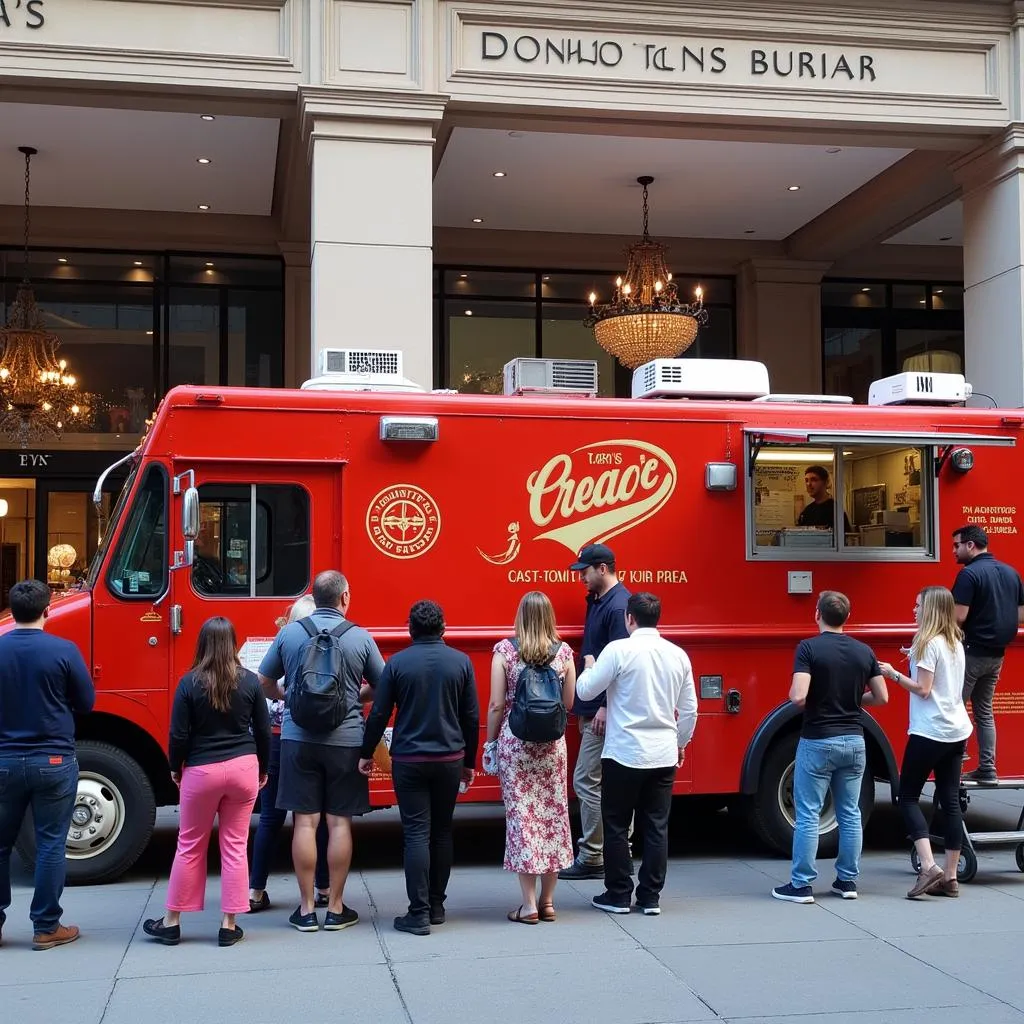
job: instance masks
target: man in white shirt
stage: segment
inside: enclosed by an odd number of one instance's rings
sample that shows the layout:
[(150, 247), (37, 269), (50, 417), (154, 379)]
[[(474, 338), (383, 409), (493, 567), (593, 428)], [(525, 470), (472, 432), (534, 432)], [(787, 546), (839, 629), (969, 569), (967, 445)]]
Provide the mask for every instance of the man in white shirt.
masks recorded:
[(660, 895), (667, 874), (668, 827), (674, 778), (697, 723), (697, 700), (689, 658), (679, 647), (661, 637), (656, 627), (661, 615), (661, 601), (651, 593), (636, 593), (628, 599), (625, 617), (629, 638), (609, 642), (596, 660), (588, 655), (585, 670), (576, 681), (576, 693), (582, 700), (590, 700), (607, 691), (607, 724), (602, 761), (603, 783), (601, 803), (604, 833), (605, 892), (591, 900), (594, 907), (610, 913), (629, 914), (633, 891), (632, 864), (627, 835), (634, 813), (643, 830), (643, 856), (636, 888), (636, 908), (645, 915), (660, 914)]

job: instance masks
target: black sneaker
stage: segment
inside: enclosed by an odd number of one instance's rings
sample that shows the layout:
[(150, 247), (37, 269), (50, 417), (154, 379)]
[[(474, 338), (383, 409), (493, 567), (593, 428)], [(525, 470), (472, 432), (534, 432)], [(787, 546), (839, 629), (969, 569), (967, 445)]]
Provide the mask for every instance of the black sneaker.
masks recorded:
[(220, 928), (218, 934), (218, 946), (225, 947), (231, 946), (242, 940), (244, 933), (241, 927), (236, 925), (233, 929), (224, 928)]
[(249, 899), (249, 913), (257, 913), (271, 908), (272, 905), (268, 894), (264, 889), (259, 900)]
[(395, 917), (393, 922), (395, 930), (419, 936), (425, 936), (431, 933), (430, 925), (416, 918), (409, 914)]
[(289, 917), (288, 922), (292, 927), (301, 932), (314, 932), (318, 931), (320, 927), (318, 917), (314, 911), (304, 915), (301, 913), (301, 904)]
[(832, 893), (844, 899), (850, 900), (858, 898), (856, 882), (852, 880), (844, 880), (836, 878), (831, 887)]
[(772, 896), (776, 899), (795, 903), (808, 904), (814, 903), (814, 898), (812, 886), (803, 886), (797, 887), (788, 882), (784, 885), (775, 887), (772, 891)]
[(430, 907), (429, 914), (429, 923), (432, 925), (440, 925), (446, 923), (446, 913), (443, 905), (435, 905)]
[(646, 916), (656, 916), (661, 914), (660, 903), (642, 903), (638, 900), (635, 904), (637, 911)]
[(316, 893), (314, 905), (315, 909), (323, 909), (329, 907), (329, 895), (319, 892)]
[(558, 878), (564, 880), (582, 880), (597, 879), (604, 880), (604, 864), (587, 864), (577, 860), (569, 867), (558, 872)]
[(628, 900), (624, 902), (614, 897), (605, 890), (600, 895), (593, 898), (591, 902), (594, 907), (608, 913), (617, 914), (628, 914), (631, 912)]
[(155, 939), (162, 944), (172, 946), (179, 944), (180, 940), (180, 925), (171, 927), (164, 926), (162, 918), (144, 920), (143, 931), (149, 936)]
[(977, 769), (962, 774), (962, 781), (970, 781), (980, 785), (994, 785), (998, 783), (998, 777), (995, 771), (984, 771), (981, 769)]
[(324, 930), (335, 931), (343, 930), (357, 924), (359, 920), (359, 916), (357, 912), (343, 905), (342, 913), (333, 913), (329, 911), (325, 917), (324, 926)]

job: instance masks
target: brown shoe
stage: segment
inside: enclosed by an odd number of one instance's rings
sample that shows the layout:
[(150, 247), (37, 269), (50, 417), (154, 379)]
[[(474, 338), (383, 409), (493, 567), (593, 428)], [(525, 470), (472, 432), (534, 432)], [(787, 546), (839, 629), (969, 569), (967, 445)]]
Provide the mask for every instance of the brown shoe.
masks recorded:
[(80, 937), (80, 929), (75, 926), (58, 925), (56, 929), (49, 933), (34, 933), (32, 946), (33, 950), (46, 950), (75, 941)]
[(923, 871), (919, 873), (917, 881), (914, 886), (907, 894), (907, 898), (913, 899), (931, 892), (942, 884), (943, 876), (943, 869), (936, 864), (926, 872)]
[(960, 894), (959, 882), (955, 879), (944, 879), (937, 888), (932, 891), (936, 895), (953, 898), (958, 898)]

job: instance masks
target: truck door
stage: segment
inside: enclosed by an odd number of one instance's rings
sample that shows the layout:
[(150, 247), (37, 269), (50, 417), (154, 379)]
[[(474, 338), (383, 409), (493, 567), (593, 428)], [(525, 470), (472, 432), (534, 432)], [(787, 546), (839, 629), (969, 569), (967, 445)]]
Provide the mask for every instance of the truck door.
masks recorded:
[[(205, 620), (222, 615), (233, 623), (244, 665), (254, 670), (277, 630), (275, 622), (298, 596), (308, 593), (315, 572), (334, 567), (340, 558), (336, 524), (340, 522), (340, 465), (266, 464), (248, 462), (202, 465), (193, 470), (198, 494), (199, 530), (193, 547), (192, 564), (173, 573), (171, 613), (174, 621), (172, 660), (174, 677), (178, 679), (192, 667), (199, 632)], [(180, 535), (176, 546), (184, 548), (184, 538)], [(174, 527), (181, 533), (180, 516)]]

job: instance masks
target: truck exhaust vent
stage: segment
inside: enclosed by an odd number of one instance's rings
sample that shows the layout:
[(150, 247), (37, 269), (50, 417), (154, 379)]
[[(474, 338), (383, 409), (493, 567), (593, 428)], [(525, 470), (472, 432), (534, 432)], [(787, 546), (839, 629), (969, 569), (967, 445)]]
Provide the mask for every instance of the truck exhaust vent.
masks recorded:
[(517, 358), (506, 363), (503, 369), (504, 395), (539, 394), (596, 396), (598, 389), (598, 370), (596, 361), (584, 360)]
[(904, 372), (870, 383), (868, 405), (879, 406), (902, 404), (922, 404), (935, 405), (958, 404), (965, 402), (973, 393), (972, 385), (960, 374), (936, 372)]
[(336, 373), (346, 373), (388, 375), (398, 377), (402, 377), (402, 355), (401, 351), (352, 349), (323, 349), (319, 354), (319, 371), (321, 375)]
[(767, 396), (770, 392), (767, 367), (760, 362), (745, 360), (687, 359), (657, 359), (642, 365), (634, 371), (632, 385), (632, 398), (666, 398), (733, 399), (751, 400)]

